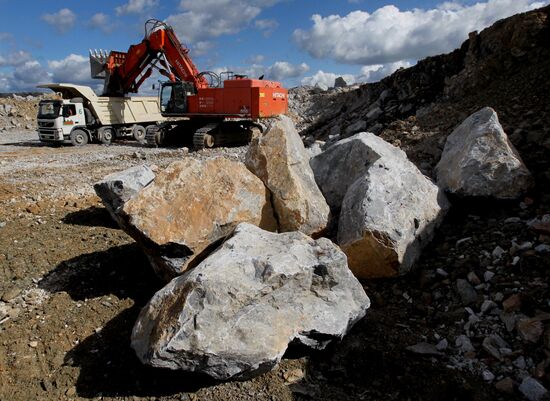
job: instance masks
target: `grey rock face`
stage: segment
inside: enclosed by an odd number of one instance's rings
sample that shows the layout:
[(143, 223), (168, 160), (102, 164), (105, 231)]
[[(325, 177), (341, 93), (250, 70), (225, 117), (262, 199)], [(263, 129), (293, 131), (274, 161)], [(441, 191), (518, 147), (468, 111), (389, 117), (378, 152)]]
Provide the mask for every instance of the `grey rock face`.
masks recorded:
[[(420, 255), (421, 251), (433, 237), (435, 228), (440, 224), (449, 206), (448, 202), (442, 191), (418, 170), (415, 165), (408, 160), (404, 152), (371, 133), (361, 134), (359, 150), (364, 158), (357, 170), (364, 172), (348, 189), (342, 204), (338, 230), (338, 242), (348, 257), (349, 266), (356, 275), (361, 278), (394, 276), (408, 272)], [(348, 172), (344, 168), (342, 173)]]
[(356, 133), (363, 131), (367, 128), (367, 122), (363, 120), (359, 120), (348, 126), (345, 130), (345, 134), (346, 136), (350, 136)]
[(116, 222), (121, 222), (118, 213), (125, 203), (135, 195), (142, 189), (154, 180), (155, 175), (151, 169), (144, 164), (139, 166), (135, 166), (120, 172), (113, 173), (105, 177), (94, 185), (94, 189), (96, 193), (101, 199), (104, 205)]
[(497, 114), (492, 108), (486, 107), (470, 116), (448, 136), (440, 161), (436, 167), (437, 181), (439, 186), (449, 192), (462, 196), (475, 196), (492, 197), (500, 199), (513, 199), (518, 197), (533, 185), (533, 178), (521, 159), (517, 151), (511, 143), (499, 122)]
[(291, 119), (284, 115), (271, 120), (265, 133), (251, 142), (246, 157), (245, 164), (250, 171), (262, 180), (266, 187), (271, 191), (274, 209), (278, 222), (280, 232), (300, 231), (308, 235), (315, 235), (321, 233), (327, 226), (330, 215), (329, 207), (317, 185), (309, 163), (310, 158), (297, 131)]
[(360, 177), (365, 175), (368, 169), (368, 166), (380, 158), (379, 154), (372, 150), (368, 143), (371, 134), (363, 132), (346, 139), (339, 141), (331, 146), (322, 153), (312, 158), (310, 162), (316, 181), (332, 211), (336, 211), (340, 210), (343, 199), (349, 187)]
[(335, 79), (334, 86), (336, 88), (342, 88), (347, 86), (347, 83), (344, 78), (340, 76)]
[(324, 348), (330, 339), (343, 337), (352, 325), (364, 316), (370, 302), (362, 287), (347, 267), (345, 255), (329, 239), (314, 240), (298, 232), (278, 234), (268, 232), (243, 222), (222, 246), (192, 270), (173, 280), (156, 294), (141, 312), (132, 333), (132, 346), (142, 362), (157, 367), (203, 372), (217, 379), (249, 378), (269, 370), (278, 363), (290, 343), (299, 343), (315, 348)]

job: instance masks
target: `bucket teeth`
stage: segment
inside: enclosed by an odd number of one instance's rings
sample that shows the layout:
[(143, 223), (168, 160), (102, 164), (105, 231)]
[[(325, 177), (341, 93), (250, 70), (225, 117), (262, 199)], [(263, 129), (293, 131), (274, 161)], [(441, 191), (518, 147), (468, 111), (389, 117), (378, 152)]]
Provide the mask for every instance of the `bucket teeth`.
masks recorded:
[(105, 50), (99, 49), (89, 49), (89, 57), (90, 61), (91, 77), (95, 79), (105, 79), (106, 76), (105, 71), (105, 65), (108, 60), (108, 55), (109, 53)]

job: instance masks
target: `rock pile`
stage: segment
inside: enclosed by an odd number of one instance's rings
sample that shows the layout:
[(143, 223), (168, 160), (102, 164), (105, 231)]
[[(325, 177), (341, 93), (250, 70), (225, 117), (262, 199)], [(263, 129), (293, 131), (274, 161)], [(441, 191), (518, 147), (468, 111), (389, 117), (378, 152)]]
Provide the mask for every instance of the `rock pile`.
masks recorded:
[[(144, 310), (134, 330), (133, 345), (143, 362), (156, 366), (204, 372), (218, 379), (247, 378), (269, 370), (276, 365), (291, 342), (322, 349), (331, 338), (341, 338), (353, 324), (365, 314), (370, 301), (348, 267), (345, 254), (328, 239), (313, 240), (306, 235), (320, 235), (327, 225), (330, 215), (329, 207), (315, 181), (307, 153), (291, 120), (283, 115), (269, 122), (267, 131), (251, 145), (246, 156), (246, 164), (222, 158), (201, 160), (185, 158), (154, 174), (148, 167), (141, 166), (108, 176), (95, 185), (95, 190), (120, 226), (140, 244), (158, 275), (170, 283), (155, 296)], [(282, 234), (269, 234), (277, 230)]]
[(36, 96), (30, 95), (23, 97), (15, 94), (9, 97), (0, 97), (0, 132), (15, 129), (35, 129), (39, 101), (47, 98), (51, 98), (52, 95), (42, 95)]

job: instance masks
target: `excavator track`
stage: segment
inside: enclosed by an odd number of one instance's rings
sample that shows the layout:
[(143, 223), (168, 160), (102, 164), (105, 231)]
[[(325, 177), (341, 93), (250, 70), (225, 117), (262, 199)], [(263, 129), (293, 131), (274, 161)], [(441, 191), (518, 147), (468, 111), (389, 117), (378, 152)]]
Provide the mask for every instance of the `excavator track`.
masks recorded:
[(157, 147), (161, 145), (161, 138), (160, 138), (162, 134), (161, 127), (159, 126), (151, 126), (153, 127), (148, 127), (146, 132), (145, 141), (147, 145), (153, 147)]
[(210, 123), (196, 130), (193, 136), (193, 146), (194, 150), (200, 150), (206, 148), (212, 148), (215, 144), (215, 138), (212, 133), (219, 125), (219, 123)]

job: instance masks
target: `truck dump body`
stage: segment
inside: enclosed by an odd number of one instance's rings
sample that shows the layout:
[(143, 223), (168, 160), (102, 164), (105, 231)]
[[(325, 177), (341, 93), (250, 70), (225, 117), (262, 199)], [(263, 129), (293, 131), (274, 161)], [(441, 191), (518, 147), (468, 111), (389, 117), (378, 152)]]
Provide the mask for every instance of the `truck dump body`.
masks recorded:
[(102, 125), (109, 125), (130, 124), (166, 120), (160, 113), (157, 97), (126, 97), (122, 98), (114, 97), (97, 97), (95, 101), (90, 101), (90, 107), (99, 120)]
[(119, 97), (97, 96), (90, 87), (63, 83), (58, 84), (50, 84), (40, 85), (41, 88), (47, 88), (60, 93), (64, 99), (81, 98), (87, 103), (87, 105), (101, 125), (119, 125), (163, 121), (166, 119), (161, 115), (157, 97)]

